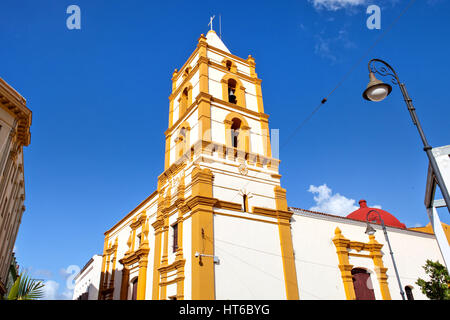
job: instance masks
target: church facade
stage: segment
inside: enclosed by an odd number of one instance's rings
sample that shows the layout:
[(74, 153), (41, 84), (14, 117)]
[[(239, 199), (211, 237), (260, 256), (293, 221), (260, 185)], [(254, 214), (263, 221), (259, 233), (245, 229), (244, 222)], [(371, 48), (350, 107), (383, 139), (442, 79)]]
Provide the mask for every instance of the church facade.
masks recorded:
[[(173, 73), (169, 109), (169, 121), (165, 136), (165, 169), (157, 179), (157, 189), (147, 198), (105, 233), (98, 299), (357, 299), (363, 297), (378, 299), (401, 299), (400, 291), (381, 230), (374, 235), (368, 236), (364, 233), (366, 223), (354, 218), (345, 218), (288, 207), (285, 190), (280, 183), (279, 160), (272, 157), (268, 117), (264, 110), (260, 78), (256, 74), (254, 57), (243, 59), (232, 54), (212, 29), (206, 36), (200, 35), (196, 48), (181, 68)], [(404, 288), (409, 285), (416, 298), (425, 298), (414, 283), (418, 277), (425, 277), (422, 267), (427, 259), (443, 261), (432, 234), (409, 230), (400, 226), (388, 226)], [(365, 283), (355, 285), (355, 278)]]

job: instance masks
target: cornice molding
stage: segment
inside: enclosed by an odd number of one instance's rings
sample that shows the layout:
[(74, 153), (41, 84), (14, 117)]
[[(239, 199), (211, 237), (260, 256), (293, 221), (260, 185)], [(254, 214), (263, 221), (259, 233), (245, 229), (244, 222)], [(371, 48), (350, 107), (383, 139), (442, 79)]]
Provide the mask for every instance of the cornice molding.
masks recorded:
[(1, 78), (0, 79), (0, 106), (17, 120), (17, 125), (16, 129), (17, 133), (17, 139), (21, 145), (26, 146), (30, 145), (30, 136), (31, 136), (29, 128), (30, 128), (32, 121), (32, 111), (26, 107), (26, 101), (23, 97)]

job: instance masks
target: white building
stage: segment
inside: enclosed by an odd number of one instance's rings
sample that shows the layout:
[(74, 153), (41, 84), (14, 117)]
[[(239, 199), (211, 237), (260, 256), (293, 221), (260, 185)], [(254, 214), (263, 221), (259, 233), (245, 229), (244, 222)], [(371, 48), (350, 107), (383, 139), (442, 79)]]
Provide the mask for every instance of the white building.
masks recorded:
[[(386, 240), (380, 225), (371, 223), (376, 230), (373, 239), (365, 233), (367, 225), (365, 219), (368, 212), (374, 208), (367, 208), (365, 201), (360, 200), (361, 208), (345, 217), (337, 216), (301, 209), (291, 208), (294, 213), (291, 223), (297, 273), (299, 278), (298, 286), (301, 299), (354, 299), (366, 292), (370, 294), (367, 289), (372, 289), (373, 298), (377, 300), (392, 299), (401, 300), (400, 288)], [(415, 283), (418, 278), (428, 278), (423, 268), (427, 259), (443, 262), (435, 236), (429, 233), (408, 229), (394, 217), (382, 209), (374, 209), (379, 212), (386, 225), (386, 229), (398, 271), (401, 285), (406, 298), (427, 299)], [(366, 281), (362, 285), (368, 288), (360, 288), (358, 283), (359, 279)], [(354, 271), (359, 271), (357, 276)]]
[[(437, 183), (431, 165), (429, 165), (426, 185), (425, 200), (425, 205), (430, 222), (428, 226), (436, 236), (437, 240), (447, 268), (450, 266), (450, 248), (447, 244), (450, 233), (450, 229), (447, 229), (447, 226), (442, 224), (436, 208), (446, 207), (445, 199), (435, 199)], [(450, 188), (450, 145), (438, 147), (432, 149), (432, 154), (436, 161), (437, 167), (440, 172), (445, 185), (439, 187), (446, 188), (449, 192)]]
[[(99, 299), (355, 299), (362, 292), (378, 299), (398, 299), (400, 295), (382, 232), (378, 232), (370, 238), (364, 234), (366, 224), (356, 219), (338, 217), (288, 208), (285, 190), (280, 185), (279, 160), (272, 158), (268, 120), (269, 116), (264, 111), (261, 82), (255, 71), (255, 60), (250, 56), (245, 60), (232, 54), (213, 30), (205, 36), (201, 35), (196, 48), (182, 67), (173, 73), (170, 100), (168, 128), (165, 133), (165, 171), (158, 177), (156, 190), (152, 194), (105, 233)], [(423, 298), (414, 283), (417, 278), (425, 276), (421, 267), (427, 259), (442, 260), (432, 235), (402, 228), (388, 228), (403, 284), (410, 286), (415, 297)], [(355, 289), (351, 279), (366, 279), (371, 278)], [(373, 291), (367, 286), (372, 283)], [(390, 216), (383, 213), (383, 219)]]
[(74, 278), (75, 284), (73, 295), (73, 300), (97, 300), (98, 296), (100, 279), (101, 271), (102, 259), (102, 255), (94, 255), (88, 262), (80, 271), (76, 277)]

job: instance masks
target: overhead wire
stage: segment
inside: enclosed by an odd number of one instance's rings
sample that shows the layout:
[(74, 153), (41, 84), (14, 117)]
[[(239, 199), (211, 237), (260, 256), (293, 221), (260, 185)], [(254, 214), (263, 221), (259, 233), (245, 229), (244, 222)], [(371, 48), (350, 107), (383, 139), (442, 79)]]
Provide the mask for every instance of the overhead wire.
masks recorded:
[(361, 56), (344, 75), (334, 88), (329, 92), (313, 110), (294, 130), (288, 137), (284, 143), (280, 145), (280, 149), (285, 146), (300, 129), (312, 118), (314, 114), (318, 112), (321, 108), (328, 100), (331, 95), (337, 90), (354, 71), (361, 62), (386, 35), (398, 21), (408, 10), (416, 0), (411, 0), (408, 4), (396, 18), (368, 49)]

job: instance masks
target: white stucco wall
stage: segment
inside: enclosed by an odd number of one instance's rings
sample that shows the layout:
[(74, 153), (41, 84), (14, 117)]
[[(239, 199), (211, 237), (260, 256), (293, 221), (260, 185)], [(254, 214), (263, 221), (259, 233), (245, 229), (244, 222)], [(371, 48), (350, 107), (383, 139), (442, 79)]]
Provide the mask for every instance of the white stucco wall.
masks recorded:
[[(276, 224), (231, 217), (214, 214), (214, 240), (215, 254), (221, 262), (215, 265), (216, 293), (216, 299), (285, 299), (286, 297), (278, 229)], [(214, 210), (219, 213), (226, 213), (226, 210)], [(234, 214), (236, 212), (227, 212)]]
[(98, 296), (99, 284), (101, 272), (102, 256), (100, 255), (94, 255), (92, 258), (92, 262), (80, 273), (75, 277), (75, 287), (73, 293), (73, 300), (75, 300), (84, 293), (88, 291), (88, 300), (97, 300)]
[[(344, 237), (352, 241), (359, 241), (367, 243), (369, 239), (365, 233), (366, 223), (348, 219), (336, 218), (310, 213), (294, 214), (292, 222), (292, 237), (295, 254), (295, 259), (299, 288), (300, 299), (346, 299), (340, 271), (338, 267), (338, 258), (335, 246), (332, 240), (335, 235), (335, 228), (339, 227)], [(427, 278), (423, 268), (427, 259), (443, 261), (433, 235), (418, 232), (387, 227), (388, 236), (391, 244), (403, 289), (407, 286), (412, 286), (414, 298), (418, 300), (426, 298), (415, 283), (418, 278)], [(392, 299), (401, 299), (400, 291), (395, 274), (390, 254), (381, 227), (377, 225), (372, 225), (377, 231), (374, 236), (378, 242), (384, 245), (382, 249), (384, 266), (388, 269), (387, 273), (389, 289)], [(355, 267), (361, 267), (367, 269), (371, 275), (371, 279), (376, 299), (381, 299), (381, 294), (372, 259), (350, 256), (350, 263)], [(361, 251), (362, 255), (369, 252)]]

